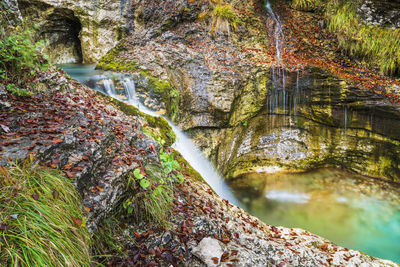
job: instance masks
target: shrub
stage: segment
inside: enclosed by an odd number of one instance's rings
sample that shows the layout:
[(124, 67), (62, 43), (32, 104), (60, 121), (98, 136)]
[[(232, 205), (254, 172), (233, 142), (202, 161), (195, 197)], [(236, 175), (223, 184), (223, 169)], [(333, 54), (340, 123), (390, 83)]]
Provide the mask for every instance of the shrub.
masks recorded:
[(70, 180), (64, 177), (60, 172), (35, 165), (31, 160), (18, 165), (14, 165), (9, 168), (0, 167), (0, 262), (6, 266), (90, 266), (89, 241), (89, 236), (82, 217), (79, 196)]
[(171, 213), (173, 190), (174, 182), (183, 183), (183, 176), (179, 171), (180, 165), (174, 158), (173, 153), (169, 153), (162, 151), (160, 153), (160, 158), (161, 166), (154, 164), (150, 164), (146, 165), (145, 171), (138, 168), (128, 177), (128, 186), (134, 194), (123, 201), (123, 207), (129, 214), (133, 214), (137, 221), (144, 220), (154, 222), (163, 227), (167, 227), (169, 224), (168, 219)]
[(16, 76), (20, 81), (36, 74), (37, 71), (44, 70), (47, 68), (46, 60), (40, 57), (37, 48), (39, 44), (35, 43), (32, 38), (33, 31), (24, 29), (20, 26), (15, 28), (12, 34), (7, 35), (2, 39), (0, 41), (0, 74), (5, 80)]

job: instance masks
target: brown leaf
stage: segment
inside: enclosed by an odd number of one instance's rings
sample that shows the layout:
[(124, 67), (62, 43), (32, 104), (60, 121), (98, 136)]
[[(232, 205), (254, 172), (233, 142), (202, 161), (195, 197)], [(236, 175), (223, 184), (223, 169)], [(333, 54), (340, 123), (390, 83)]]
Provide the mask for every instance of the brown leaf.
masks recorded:
[(31, 196), (34, 200), (38, 200), (39, 199), (39, 195), (37, 194), (32, 194)]
[(90, 160), (89, 159), (89, 157), (84, 155), (83, 157), (82, 155), (82, 159), (86, 161)]
[(134, 232), (135, 237), (139, 239), (140, 238), (140, 234), (138, 232)]
[(72, 217), (72, 220), (74, 224), (75, 225), (79, 227), (82, 225), (82, 219), (78, 218), (76, 218)]
[(103, 191), (104, 191), (104, 189), (98, 186), (96, 186), (96, 189), (100, 191), (100, 192)]
[(219, 260), (217, 257), (212, 257), (211, 259), (213, 260), (214, 264), (218, 264)]
[(67, 171), (66, 172), (67, 177), (71, 179), (75, 177), (75, 174), (71, 173), (73, 172)]
[(57, 190), (54, 190), (52, 194), (54, 199), (58, 198), (59, 194)]
[(56, 144), (61, 143), (64, 141), (62, 139), (56, 138), (57, 139), (53, 139), (51, 142), (51, 143)]
[(91, 210), (90, 208), (85, 206), (84, 209), (85, 211), (89, 213)]

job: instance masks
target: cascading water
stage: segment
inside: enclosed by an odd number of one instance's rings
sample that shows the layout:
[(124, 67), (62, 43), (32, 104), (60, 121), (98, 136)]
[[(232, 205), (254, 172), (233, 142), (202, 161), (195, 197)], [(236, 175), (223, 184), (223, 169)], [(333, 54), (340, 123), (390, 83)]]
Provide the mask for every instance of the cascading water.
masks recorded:
[[(176, 141), (173, 146), (173, 148), (180, 152), (189, 163), (204, 179), (218, 195), (236, 205), (240, 204), (232, 193), (230, 189), (209, 161), (204, 157), (202, 153), (182, 131), (166, 118), (165, 118), (176, 135)], [(136, 92), (136, 88), (134, 80), (129, 77), (117, 75), (118, 79), (114, 81), (105, 75), (101, 75), (91, 76), (89, 75), (85, 78), (81, 78), (80, 81), (97, 90), (122, 101), (117, 93), (116, 86), (118, 89), (118, 83), (122, 84), (124, 89), (124, 93), (126, 97), (125, 101), (139, 109), (142, 112), (155, 117), (161, 116), (148, 108), (140, 102)], [(102, 83), (104, 86), (104, 90), (101, 85)]]
[(282, 29), (282, 25), (280, 21), (280, 19), (278, 15), (276, 15), (271, 6), (271, 3), (267, 0), (265, 5), (268, 12), (275, 23), (275, 32), (274, 37), (275, 41), (276, 53), (276, 59), (279, 66), (280, 66), (281, 62), (281, 54), (282, 44), (284, 41), (284, 34)]
[[(204, 157), (202, 153), (184, 133), (170, 121), (166, 118), (164, 118), (169, 124), (176, 135), (176, 141), (173, 146), (173, 148), (182, 154), (182, 155), (189, 163), (204, 179), (220, 197), (226, 199), (235, 205), (239, 205), (239, 203), (232, 193), (230, 189), (226, 184), (223, 179), (218, 173), (208, 160)], [(136, 93), (134, 81), (126, 77), (123, 82), (128, 99), (128, 102), (136, 107), (141, 111), (149, 115), (156, 117), (160, 116), (160, 115), (150, 110), (139, 102)]]
[(113, 81), (114, 80), (108, 79), (104, 79), (102, 80), (105, 88), (106, 93), (111, 96), (116, 96), (116, 92), (115, 87)]
[(285, 91), (286, 83), (286, 74), (282, 64), (282, 52), (284, 45), (285, 36), (282, 28), (282, 24), (279, 17), (273, 10), (270, 2), (267, 0), (265, 4), (266, 9), (269, 14), (273, 20), (275, 25), (274, 34), (275, 45), (276, 51), (276, 66), (272, 68), (272, 75), (273, 81), (276, 87), (281, 87)]
[(139, 103), (136, 93), (136, 88), (135, 84), (133, 80), (129, 78), (125, 78), (121, 81), (124, 87), (127, 98), (127, 101), (131, 104), (138, 107)]

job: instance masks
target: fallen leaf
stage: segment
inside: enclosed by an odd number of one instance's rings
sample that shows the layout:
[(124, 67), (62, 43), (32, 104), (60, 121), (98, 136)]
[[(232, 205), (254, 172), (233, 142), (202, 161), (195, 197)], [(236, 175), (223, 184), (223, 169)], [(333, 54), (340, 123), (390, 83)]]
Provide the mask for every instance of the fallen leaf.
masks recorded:
[(51, 142), (51, 143), (56, 144), (61, 143), (64, 141), (62, 139), (56, 138), (58, 139), (53, 139)]
[(86, 212), (90, 212), (91, 210), (91, 209), (85, 206), (84, 209)]
[(54, 190), (52, 194), (54, 199), (58, 198), (59, 194), (57, 190)]
[(104, 189), (98, 186), (96, 186), (96, 189), (100, 191), (100, 192), (103, 191), (104, 191)]
[(75, 177), (75, 174), (71, 173), (73, 172), (67, 171), (66, 172), (67, 177), (71, 179)]
[(218, 264), (219, 260), (217, 257), (212, 257), (211, 259), (213, 260), (214, 264)]
[(76, 218), (72, 217), (73, 222), (76, 226), (80, 227), (82, 224), (82, 219), (78, 218)]

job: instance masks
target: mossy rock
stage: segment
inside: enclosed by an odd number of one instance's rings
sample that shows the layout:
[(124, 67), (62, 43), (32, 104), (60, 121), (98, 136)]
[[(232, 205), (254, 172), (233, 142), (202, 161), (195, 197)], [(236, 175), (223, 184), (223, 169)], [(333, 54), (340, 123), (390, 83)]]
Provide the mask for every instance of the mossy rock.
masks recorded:
[(204, 182), (204, 180), (202, 176), (194, 169), (191, 166), (178, 151), (174, 151), (174, 158), (177, 160), (181, 167), (181, 172), (188, 175), (193, 179), (200, 182)]
[(161, 137), (164, 141), (164, 146), (168, 147), (175, 143), (176, 137), (176, 136), (171, 127), (165, 119), (161, 117), (155, 117), (148, 115), (144, 116), (150, 127), (157, 128), (159, 131)]

